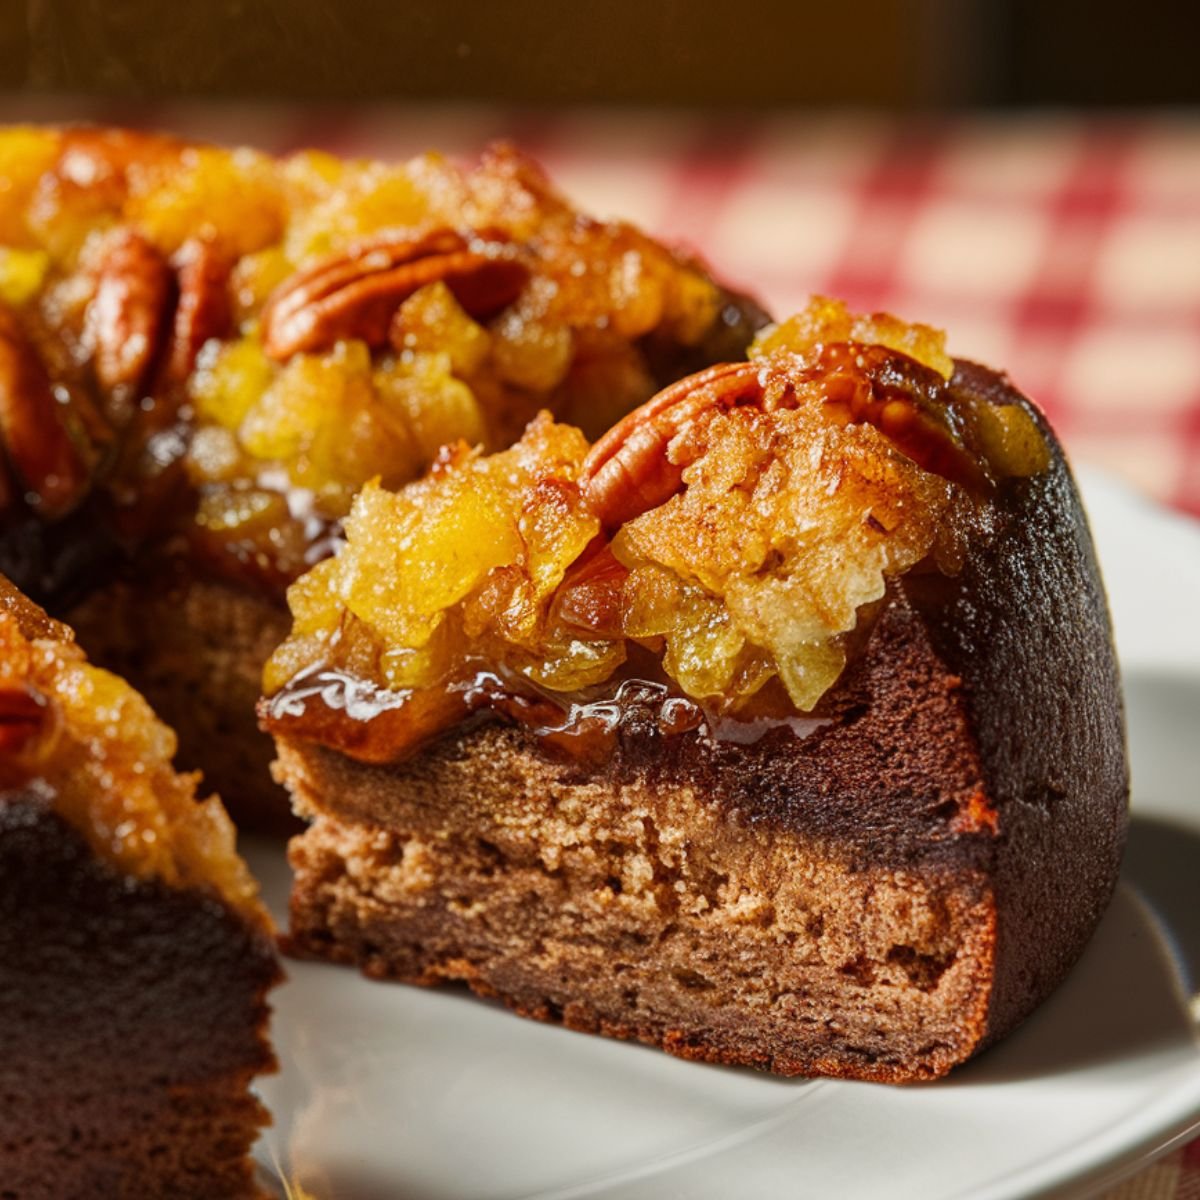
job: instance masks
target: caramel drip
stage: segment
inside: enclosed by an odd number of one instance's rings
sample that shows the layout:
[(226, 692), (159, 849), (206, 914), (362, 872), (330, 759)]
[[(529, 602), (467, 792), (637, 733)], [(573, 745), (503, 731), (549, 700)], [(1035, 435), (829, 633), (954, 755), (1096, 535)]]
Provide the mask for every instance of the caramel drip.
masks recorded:
[(490, 716), (521, 726), (549, 749), (561, 751), (578, 760), (599, 761), (611, 755), (622, 733), (669, 737), (692, 733), (720, 741), (750, 745), (780, 727), (803, 739), (830, 722), (829, 718), (774, 714), (746, 719), (717, 713), (673, 690), (665, 683), (634, 677), (576, 694), (557, 694), (538, 687), (528, 680), (482, 668), (468, 678), (437, 687), (415, 690), (390, 690), (342, 670), (319, 665), (300, 673), (275, 695), (261, 702), (260, 721), (268, 732), (318, 742), (364, 762), (381, 764), (406, 760), (440, 736), (474, 716)]

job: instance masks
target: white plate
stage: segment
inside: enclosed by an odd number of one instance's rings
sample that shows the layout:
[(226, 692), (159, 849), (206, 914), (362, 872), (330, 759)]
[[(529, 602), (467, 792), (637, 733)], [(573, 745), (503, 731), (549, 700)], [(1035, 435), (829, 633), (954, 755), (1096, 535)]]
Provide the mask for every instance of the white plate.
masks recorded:
[[(1090, 1194), (1200, 1126), (1200, 638), (1200, 531), (1101, 478), (1087, 477), (1085, 490), (1110, 588), (1129, 701), (1135, 815), (1122, 883), (1094, 941), (1061, 989), (1010, 1039), (940, 1083), (900, 1088), (833, 1081), (792, 1081), (678, 1061), (656, 1051), (524, 1021), (455, 989), (431, 991), (366, 981), (349, 969), (290, 962), (290, 981), (275, 994), (274, 1040), (284, 1069), (260, 1088), (276, 1119), (257, 1152), (276, 1179), (275, 1165), (321, 1200), (493, 1198), (850, 1197), (990, 1198)], [(278, 912), (286, 905), (287, 872), (277, 851), (253, 845), (248, 854)]]

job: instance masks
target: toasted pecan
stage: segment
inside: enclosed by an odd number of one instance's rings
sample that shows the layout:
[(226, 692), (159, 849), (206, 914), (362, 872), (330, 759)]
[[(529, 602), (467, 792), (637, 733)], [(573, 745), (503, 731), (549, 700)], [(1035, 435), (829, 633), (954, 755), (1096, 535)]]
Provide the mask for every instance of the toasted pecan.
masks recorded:
[(42, 733), (48, 716), (47, 705), (41, 696), (26, 685), (14, 682), (2, 682), (0, 686), (0, 750), (5, 756), (19, 754)]
[(172, 289), (171, 269), (163, 256), (145, 237), (132, 229), (122, 229), (113, 234), (104, 248), (96, 272), (95, 293), (87, 308), (86, 336), (92, 355), (96, 380), (110, 397), (118, 397), (120, 406), (129, 406), (146, 383), (165, 328)]
[(210, 339), (227, 336), (233, 322), (229, 293), (229, 281), (233, 263), (229, 257), (212, 239), (194, 238), (184, 243), (173, 260), (178, 286), (178, 300), (174, 315), (169, 347), (164, 365), (164, 376), (168, 382), (183, 382), (191, 372), (201, 347)]
[(342, 338), (356, 338), (375, 348), (386, 344), (395, 311), (406, 298), (427, 284), (443, 281), (469, 315), (481, 317), (493, 314), (515, 300), (528, 277), (528, 268), (510, 252), (499, 234), (483, 233), (469, 238), (446, 228), (416, 239), (387, 236), (364, 242), (347, 252), (321, 261), (286, 280), (267, 301), (262, 313), (262, 338), (267, 355), (280, 360), (299, 352), (325, 350)]
[(593, 445), (580, 471), (579, 484), (591, 507), (606, 527), (612, 529), (665, 502), (681, 486), (682, 468), (668, 460), (667, 445), (704, 410), (762, 400), (758, 363), (720, 364), (672, 384), (614, 426)]
[(718, 365), (678, 381), (629, 414), (595, 443), (582, 466), (579, 482), (592, 510), (610, 530), (666, 502), (681, 486), (685, 464), (669, 454), (670, 443), (706, 412), (749, 403), (765, 411), (796, 406), (802, 396), (819, 400), (836, 423), (872, 424), (901, 452), (923, 468), (976, 492), (986, 492), (993, 483), (985, 462), (963, 443), (951, 394), (938, 374), (895, 350), (855, 343), (832, 343), (822, 347), (812, 361), (788, 355), (761, 361)]

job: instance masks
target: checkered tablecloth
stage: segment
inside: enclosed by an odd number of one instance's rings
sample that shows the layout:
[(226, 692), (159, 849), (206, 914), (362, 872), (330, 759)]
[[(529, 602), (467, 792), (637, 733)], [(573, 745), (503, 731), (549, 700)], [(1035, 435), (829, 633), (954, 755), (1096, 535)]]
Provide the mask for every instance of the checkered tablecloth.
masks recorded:
[[(1113, 119), (1055, 115), (956, 118), (915, 124), (868, 116), (767, 116), (733, 119), (639, 113), (542, 116), (486, 109), (310, 111), (181, 106), (132, 107), (11, 99), (0, 106), (4, 120), (84, 118), (173, 129), (181, 134), (283, 151), (313, 144), (343, 154), (399, 157), (431, 148), (469, 156), (494, 137), (508, 137), (538, 156), (577, 203), (600, 215), (622, 216), (700, 251), (721, 276), (756, 293), (777, 316), (801, 306), (810, 292), (829, 292), (865, 309), (882, 308), (947, 329), (951, 352), (1003, 368), (1047, 410), (1075, 460), (1100, 465), (1168, 504), (1200, 516), (1200, 114)], [(1200, 1200), (1199, 1140), (1166, 1156), (1108, 1194), (1108, 1200)]]
[(1103, 1194), (1102, 1200), (1200, 1200), (1200, 1140), (1195, 1140), (1183, 1148), (1161, 1158), (1122, 1184)]

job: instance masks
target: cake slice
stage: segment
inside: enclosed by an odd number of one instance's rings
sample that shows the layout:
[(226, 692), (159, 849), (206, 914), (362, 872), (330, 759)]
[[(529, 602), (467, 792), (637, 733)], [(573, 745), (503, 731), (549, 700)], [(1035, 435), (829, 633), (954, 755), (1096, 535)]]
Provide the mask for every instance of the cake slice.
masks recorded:
[(127, 683), (87, 663), (66, 627), (51, 620), (0, 576), (0, 1194), (13, 1200), (73, 1197), (222, 1200), (263, 1195), (247, 1153), (269, 1115), (248, 1089), (254, 1076), (275, 1066), (266, 1037), (267, 992), (280, 978), (270, 923), (245, 865), (235, 852), (233, 828), (218, 799), (196, 800), (196, 776), (179, 775), (169, 766), (175, 739)]
[(936, 332), (822, 301), (759, 338), (748, 361), (717, 366), (668, 388), (590, 447), (577, 430), (539, 417), (514, 449), (488, 458), (450, 447), (426, 479), (394, 494), (371, 486), (354, 502), (344, 550), (291, 587), (294, 632), (269, 663), (261, 718), (277, 739), (278, 772), (310, 828), (292, 843), (291, 947), (298, 954), (359, 965), (368, 975), (422, 984), (459, 979), (527, 1016), (655, 1045), (690, 1059), (889, 1082), (936, 1078), (1007, 1033), (1056, 986), (1086, 943), (1115, 886), (1126, 821), (1127, 781), (1122, 712), (1106, 605), (1085, 520), (1063, 455), (1040, 413), (999, 374), (948, 358)]
[(0, 569), (55, 616), (69, 621), (92, 660), (130, 679), (178, 734), (183, 765), (200, 766), (240, 822), (263, 825), (289, 810), (269, 775), (271, 747), (253, 718), (264, 660), (288, 631), (284, 588), (334, 547), (352, 496), (375, 475), (393, 488), (422, 473), (443, 443), (460, 438), (493, 450), (512, 444), (534, 413), (545, 408), (597, 435), (664, 385), (697, 368), (740, 354), (765, 318), (755, 304), (719, 285), (699, 261), (618, 221), (596, 221), (569, 204), (531, 160), (501, 144), (466, 168), (430, 152), (401, 163), (340, 159), (312, 150), (280, 158), (114, 128), (0, 128)]

